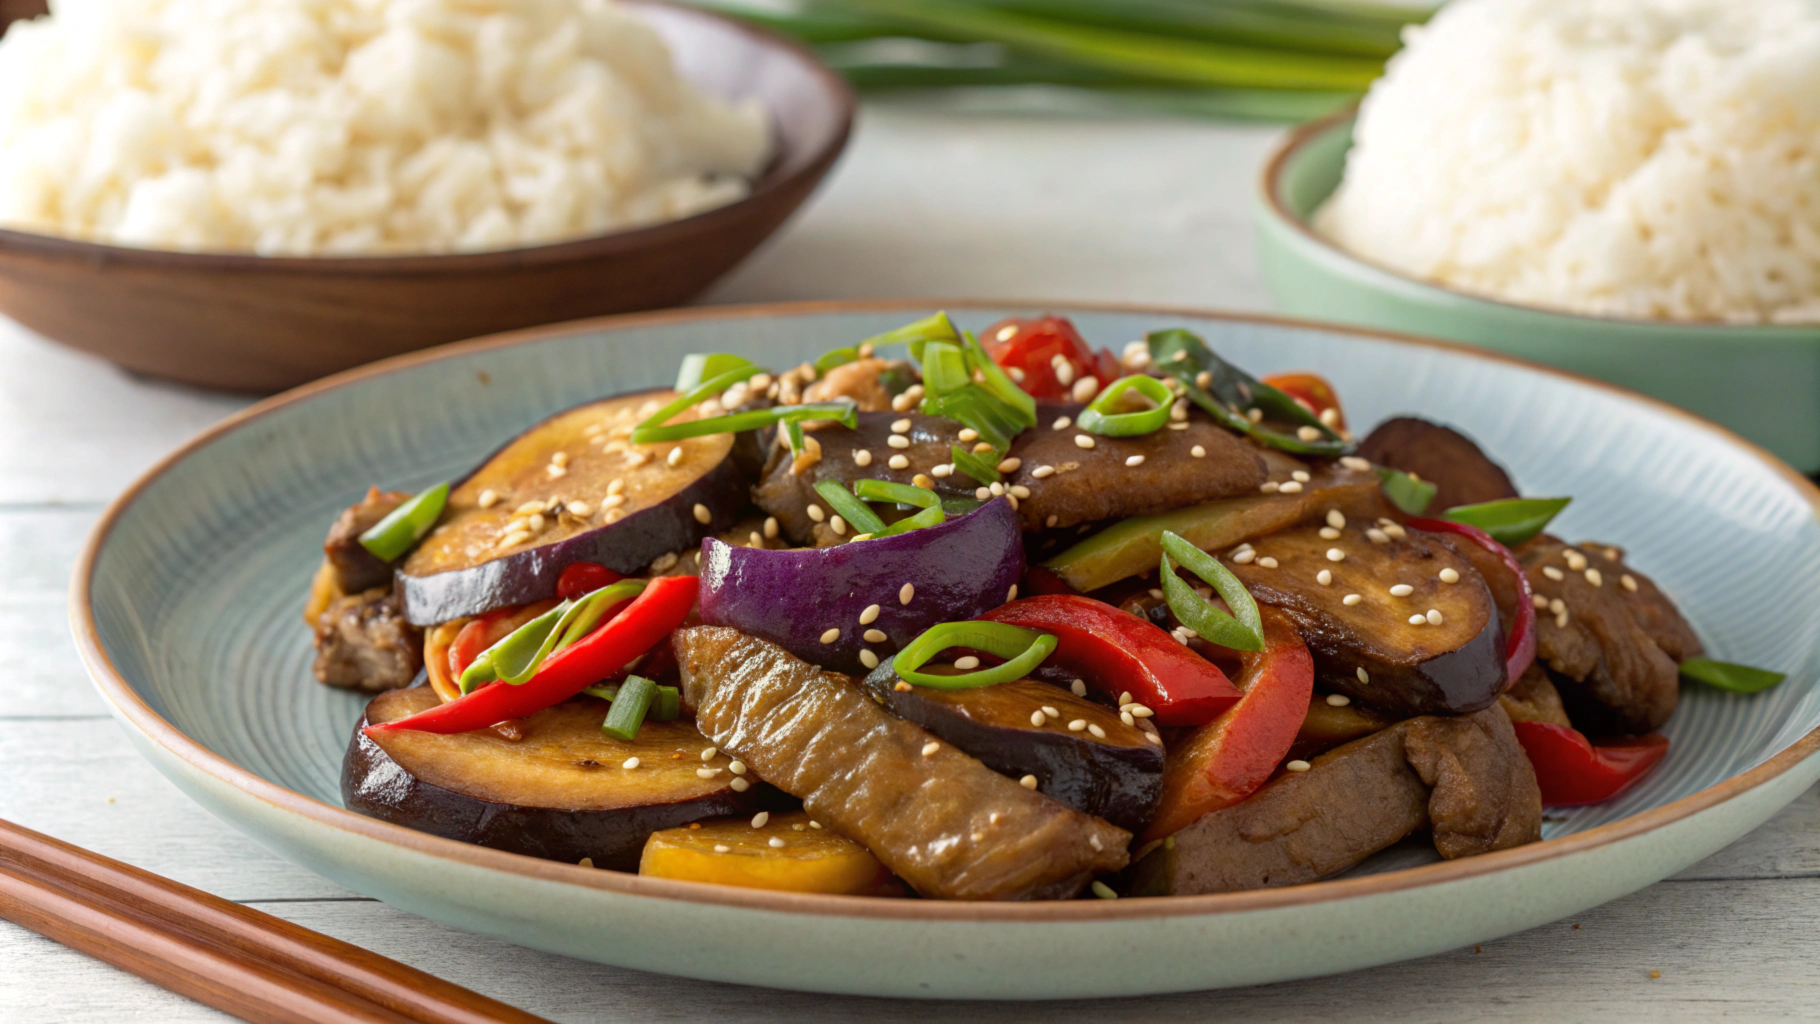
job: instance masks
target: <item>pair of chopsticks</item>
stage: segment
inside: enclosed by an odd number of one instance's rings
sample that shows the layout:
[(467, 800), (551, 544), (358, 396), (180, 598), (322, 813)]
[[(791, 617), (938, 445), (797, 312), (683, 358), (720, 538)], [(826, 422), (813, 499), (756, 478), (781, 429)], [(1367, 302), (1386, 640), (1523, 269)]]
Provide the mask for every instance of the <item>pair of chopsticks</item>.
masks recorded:
[(0, 820), (0, 916), (174, 991), (257, 1024), (547, 1024), (544, 1020), (371, 952), (215, 896)]

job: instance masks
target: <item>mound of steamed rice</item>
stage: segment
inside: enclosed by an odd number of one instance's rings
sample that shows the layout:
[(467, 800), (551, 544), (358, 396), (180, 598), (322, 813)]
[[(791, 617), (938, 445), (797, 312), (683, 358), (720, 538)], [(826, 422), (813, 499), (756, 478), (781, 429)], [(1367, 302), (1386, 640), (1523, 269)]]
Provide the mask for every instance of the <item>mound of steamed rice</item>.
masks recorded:
[(509, 248), (619, 230), (682, 217), (741, 198), (770, 155), (769, 124), (756, 103), (727, 104), (684, 82), (655, 31), (608, 0), (62, 0), (51, 17), (14, 24), (0, 42), (0, 226), (143, 247), (304, 255), (466, 251)]
[(1352, 253), (1393, 270), (1505, 301), (1606, 316), (1697, 321), (1820, 323), (1820, 3), (1813, 0), (1456, 0), (1409, 38), (1364, 102), (1341, 187), (1316, 215), (1315, 228)]

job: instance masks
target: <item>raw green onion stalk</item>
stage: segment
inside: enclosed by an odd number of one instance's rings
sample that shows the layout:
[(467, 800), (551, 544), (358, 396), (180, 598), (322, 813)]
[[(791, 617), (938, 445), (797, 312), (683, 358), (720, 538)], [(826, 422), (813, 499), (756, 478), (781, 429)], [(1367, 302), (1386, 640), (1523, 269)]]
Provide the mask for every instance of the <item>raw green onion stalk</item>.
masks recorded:
[[(1254, 599), (1235, 576), (1215, 558), (1172, 531), (1165, 530), (1161, 536), (1160, 576), (1166, 601), (1177, 619), (1211, 643), (1234, 650), (1257, 652), (1265, 649), (1261, 613)], [(1226, 603), (1233, 613), (1223, 611), (1201, 596), (1176, 574), (1176, 563), (1203, 579)]]
[[(1023, 678), (1036, 669), (1056, 648), (1059, 642), (1053, 634), (1003, 623), (968, 621), (937, 624), (931, 627), (896, 654), (891, 669), (902, 679), (916, 686), (945, 690), (971, 689), (1001, 684)], [(1006, 660), (1002, 664), (989, 668), (955, 674), (926, 673), (919, 670), (937, 654), (952, 647), (979, 650)]]
[(774, 426), (782, 427), (793, 453), (800, 453), (803, 446), (801, 424), (810, 421), (837, 421), (850, 428), (857, 424), (857, 405), (850, 400), (777, 406), (674, 423), (668, 422), (689, 409), (765, 371), (745, 358), (718, 352), (714, 354), (689, 354), (684, 358), (675, 389), (682, 393), (632, 430), (629, 440), (634, 444), (660, 443), (723, 433), (734, 433)]

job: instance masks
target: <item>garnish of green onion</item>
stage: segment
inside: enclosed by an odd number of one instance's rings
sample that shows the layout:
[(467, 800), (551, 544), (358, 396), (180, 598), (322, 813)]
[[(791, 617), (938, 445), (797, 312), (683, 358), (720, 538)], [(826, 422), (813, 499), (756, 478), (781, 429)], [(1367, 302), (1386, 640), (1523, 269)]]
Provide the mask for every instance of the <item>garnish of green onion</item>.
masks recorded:
[(844, 347), (831, 350), (816, 359), (812, 364), (818, 375), (823, 374), (839, 366), (848, 364), (858, 361), (860, 357), (858, 347)]
[(1696, 658), (1680, 662), (1679, 675), (1716, 688), (1739, 694), (1753, 694), (1774, 686), (1786, 678), (1785, 674), (1763, 669), (1704, 658)]
[(933, 315), (895, 329), (864, 339), (875, 347), (901, 343), (908, 345), (911, 358), (919, 363), (923, 361), (924, 346), (930, 342), (946, 342), (959, 344), (960, 334), (945, 311), (939, 311)]
[(617, 698), (621, 684), (613, 683), (601, 683), (586, 688), (581, 692), (585, 695), (591, 696), (611, 702)]
[(957, 469), (982, 485), (987, 485), (1001, 480), (1001, 475), (995, 464), (984, 459), (960, 445), (955, 445), (950, 448), (953, 463)]
[(814, 489), (827, 503), (836, 515), (840, 515), (858, 533), (875, 534), (884, 530), (887, 526), (874, 511), (839, 482), (832, 479), (823, 479), (814, 484)]
[(679, 687), (660, 685), (655, 687), (655, 695), (647, 716), (652, 720), (661, 722), (676, 721), (680, 716), (680, 694)]
[(945, 523), (947, 513), (939, 505), (921, 511), (887, 526), (882, 530), (873, 534), (874, 538), (891, 536)]
[(1514, 548), (1537, 535), (1572, 501), (1570, 497), (1542, 499), (1508, 499), (1451, 508), (1442, 513), (1441, 518), (1478, 528), (1506, 547)]
[[(850, 399), (831, 402), (783, 405), (666, 425), (653, 425), (656, 417), (635, 429), (629, 439), (635, 444), (666, 442), (723, 433), (735, 433), (777, 425), (800, 428), (800, 423), (808, 421), (837, 421), (850, 428), (857, 425), (857, 406)], [(792, 443), (793, 450), (800, 450), (801, 443), (799, 435)]]
[(855, 482), (854, 489), (856, 496), (865, 501), (888, 501), (924, 509), (939, 507), (941, 499), (934, 491), (920, 487), (876, 479), (863, 479)]
[(461, 675), (458, 684), (464, 694), (496, 679), (519, 685), (531, 679), (549, 656), (571, 645), (591, 632), (607, 612), (639, 595), (648, 584), (642, 580), (621, 580), (576, 599), (563, 602), (521, 626), (478, 655)]
[(925, 392), (930, 395), (940, 395), (969, 386), (974, 382), (968, 371), (966, 358), (958, 345), (942, 342), (930, 342), (923, 347), (921, 362)]
[(358, 537), (358, 542), (374, 556), (386, 562), (395, 561), (413, 548), (434, 526), (446, 506), (450, 490), (449, 484), (444, 482), (427, 489), (407, 500)]
[(636, 675), (629, 675), (620, 687), (601, 729), (606, 736), (626, 742), (635, 740), (638, 732), (657, 694), (657, 687), (650, 679)]
[(953, 420), (975, 430), (982, 440), (998, 451), (1007, 451), (1012, 439), (1030, 424), (1021, 422), (1010, 407), (999, 401), (977, 385), (969, 386), (937, 395), (927, 395), (919, 408), (924, 414)]
[(662, 431), (675, 429), (663, 426), (673, 418), (697, 404), (763, 372), (762, 368), (742, 359), (735, 365), (730, 361), (739, 358), (717, 354), (701, 357), (701, 364), (693, 370), (687, 365), (691, 357), (685, 357), (684, 371), (679, 374), (678, 384), (685, 383), (689, 376), (722, 366), (729, 367), (722, 372), (702, 380), (689, 388), (678, 388), (682, 393), (640, 424), (631, 434), (630, 442), (638, 444), (678, 438), (658, 436)]
[[(894, 673), (912, 685), (941, 690), (958, 690), (986, 687), (1023, 678), (1036, 669), (1055, 649), (1059, 641), (1053, 634), (1003, 623), (967, 621), (938, 624), (928, 629), (895, 655), (891, 663)], [(935, 654), (956, 647), (982, 651), (1007, 660), (995, 667), (953, 675), (927, 673), (919, 671)]]
[(1381, 483), (1381, 490), (1390, 501), (1406, 514), (1414, 516), (1422, 515), (1437, 491), (1434, 485), (1398, 470), (1380, 466), (1378, 473)]
[(962, 333), (964, 352), (971, 370), (980, 374), (982, 387), (994, 397), (1012, 408), (1025, 426), (1034, 425), (1036, 417), (1035, 400), (1016, 383), (985, 351), (971, 331)]
[[(1160, 430), (1166, 424), (1174, 395), (1161, 380), (1147, 375), (1130, 375), (1118, 379), (1106, 387), (1075, 419), (1081, 430), (1102, 436), (1121, 437), (1144, 435)], [(1152, 408), (1134, 412), (1113, 412), (1125, 394), (1134, 390), (1152, 403)]]
[[(1332, 458), (1346, 453), (1352, 446), (1314, 414), (1284, 392), (1261, 381), (1216, 355), (1199, 336), (1180, 328), (1148, 333), (1146, 342), (1154, 368), (1175, 378), (1183, 395), (1226, 428), (1247, 435), (1264, 444), (1291, 453)], [(1273, 423), (1295, 428), (1293, 434), (1279, 430)], [(1255, 422), (1246, 414), (1253, 409), (1262, 415)]]
[(704, 382), (744, 367), (753, 366), (750, 360), (740, 356), (723, 353), (690, 353), (683, 356), (674, 390), (686, 393), (696, 388)]
[[(1163, 551), (1160, 561), (1161, 578), (1165, 599), (1176, 618), (1202, 638), (1219, 646), (1242, 651), (1263, 651), (1265, 647), (1261, 614), (1255, 601), (1238, 579), (1216, 559), (1172, 531), (1165, 530), (1160, 537)], [(1224, 612), (1202, 597), (1175, 573), (1175, 563), (1194, 573), (1225, 600), (1232, 614)]]

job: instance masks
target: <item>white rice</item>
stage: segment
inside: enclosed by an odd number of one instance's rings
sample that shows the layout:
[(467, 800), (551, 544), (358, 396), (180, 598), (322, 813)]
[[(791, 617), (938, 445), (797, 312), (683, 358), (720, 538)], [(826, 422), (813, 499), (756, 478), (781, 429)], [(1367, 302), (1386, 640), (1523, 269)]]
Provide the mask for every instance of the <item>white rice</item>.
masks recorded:
[(51, 17), (14, 25), (0, 42), (0, 225), (142, 247), (295, 255), (466, 251), (515, 247), (619, 230), (682, 217), (741, 198), (771, 153), (767, 116), (754, 102), (727, 105), (681, 80), (662, 41), (646, 24), (605, 0), (63, 0)]
[(1820, 323), (1820, 0), (1456, 0), (1425, 27), (1414, 30), (1364, 103), (1342, 186), (1316, 217), (1317, 230), (1367, 260), (1410, 275), (1507, 301), (1605, 316), (1698, 321)]

